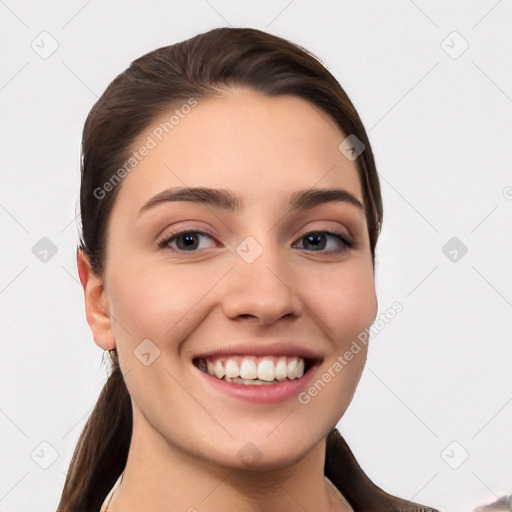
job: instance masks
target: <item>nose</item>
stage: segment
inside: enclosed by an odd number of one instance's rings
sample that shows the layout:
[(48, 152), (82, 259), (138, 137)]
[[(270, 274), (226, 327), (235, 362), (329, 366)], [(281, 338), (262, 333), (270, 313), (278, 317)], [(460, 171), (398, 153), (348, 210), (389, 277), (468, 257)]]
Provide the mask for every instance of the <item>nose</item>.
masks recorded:
[(303, 308), (302, 302), (297, 294), (293, 289), (293, 278), (290, 268), (276, 255), (269, 250), (264, 250), (251, 264), (235, 254), (234, 268), (229, 272), (222, 304), (224, 313), (229, 319), (244, 318), (255, 318), (261, 325), (274, 323), (283, 318), (288, 317), (292, 319), (300, 316)]

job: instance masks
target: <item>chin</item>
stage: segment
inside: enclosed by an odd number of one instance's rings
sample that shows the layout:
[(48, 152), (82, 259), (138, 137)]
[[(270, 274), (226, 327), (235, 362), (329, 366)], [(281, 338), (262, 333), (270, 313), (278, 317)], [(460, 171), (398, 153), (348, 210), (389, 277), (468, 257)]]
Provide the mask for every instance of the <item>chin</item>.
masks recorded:
[[(245, 469), (255, 471), (275, 471), (288, 469), (302, 460), (318, 443), (323, 437), (322, 433), (310, 432), (306, 438), (303, 433), (305, 428), (299, 428), (291, 430), (288, 426), (288, 430), (277, 429), (267, 437), (267, 429), (262, 429), (255, 435), (243, 434), (228, 446), (223, 447), (217, 446), (216, 450), (220, 448), (219, 453), (212, 456), (213, 460), (223, 459), (222, 464), (239, 469)], [(235, 457), (226, 458), (226, 453), (234, 453)], [(325, 428), (327, 434), (329, 429)]]

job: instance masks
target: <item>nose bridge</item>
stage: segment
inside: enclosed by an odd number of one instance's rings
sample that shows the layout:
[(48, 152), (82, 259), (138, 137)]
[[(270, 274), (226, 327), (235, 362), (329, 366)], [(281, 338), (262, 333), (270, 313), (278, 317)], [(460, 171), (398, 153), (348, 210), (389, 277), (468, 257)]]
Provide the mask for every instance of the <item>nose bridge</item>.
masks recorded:
[(301, 310), (301, 303), (292, 286), (290, 272), (286, 270), (285, 256), (275, 247), (270, 243), (271, 237), (267, 236), (263, 245), (252, 237), (247, 237), (235, 248), (234, 259), (234, 268), (230, 273), (229, 282), (223, 300), (223, 307), (225, 314), (231, 318), (243, 315), (256, 317), (263, 323), (271, 323), (284, 316), (290, 315), (295, 316), (299, 315)]

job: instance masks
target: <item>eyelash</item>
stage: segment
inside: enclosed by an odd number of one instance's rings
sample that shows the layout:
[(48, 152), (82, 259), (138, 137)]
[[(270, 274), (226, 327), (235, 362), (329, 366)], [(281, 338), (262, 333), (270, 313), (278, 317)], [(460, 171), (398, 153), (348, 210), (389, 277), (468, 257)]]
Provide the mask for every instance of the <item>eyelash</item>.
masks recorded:
[[(309, 236), (317, 235), (326, 235), (334, 237), (342, 242), (343, 247), (332, 250), (309, 251), (306, 249), (301, 249), (310, 252), (326, 252), (329, 254), (343, 252), (348, 249), (355, 248), (355, 243), (350, 240), (343, 234), (335, 231), (325, 230), (314, 230), (304, 234), (298, 239), (299, 241)], [(178, 252), (186, 253), (189, 252), (197, 252), (197, 250), (188, 251), (177, 249), (172, 249), (167, 245), (171, 242), (186, 234), (202, 235), (213, 239), (213, 236), (206, 232), (190, 229), (184, 229), (171, 233), (161, 240), (157, 242), (158, 249), (169, 249)]]

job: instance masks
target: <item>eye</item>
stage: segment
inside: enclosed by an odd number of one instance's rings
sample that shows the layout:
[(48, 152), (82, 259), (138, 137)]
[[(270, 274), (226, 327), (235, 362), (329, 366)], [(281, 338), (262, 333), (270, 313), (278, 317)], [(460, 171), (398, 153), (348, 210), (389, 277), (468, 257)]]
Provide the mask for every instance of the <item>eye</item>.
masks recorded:
[[(176, 232), (170, 234), (163, 239), (157, 242), (157, 246), (162, 249), (165, 248), (170, 248), (171, 250), (193, 252), (199, 248), (203, 249), (206, 247), (199, 247), (201, 238), (204, 237), (213, 240), (212, 236), (204, 232), (187, 229)], [(171, 247), (170, 244), (176, 242), (176, 248)], [(214, 243), (210, 246), (215, 248), (218, 244)]]
[[(327, 252), (323, 250), (328, 248), (329, 252), (340, 252), (350, 248), (354, 247), (354, 243), (349, 240), (344, 234), (331, 231), (312, 231), (302, 236), (299, 241), (304, 241), (304, 245), (303, 249), (313, 248), (313, 252)], [(326, 240), (326, 238), (334, 239), (335, 242), (334, 247), (326, 247), (330, 244)]]
[[(298, 242), (304, 242), (302, 249), (315, 252), (326, 252), (325, 249), (329, 252), (340, 252), (350, 248), (354, 247), (354, 243), (349, 240), (344, 234), (331, 231), (320, 230), (307, 233), (300, 238)], [(194, 252), (200, 249), (204, 249), (209, 247), (201, 247), (201, 238), (205, 238), (212, 241), (211, 247), (217, 247), (218, 245), (210, 234), (200, 231), (187, 229), (171, 233), (156, 243), (160, 249), (168, 248), (175, 251), (184, 252)], [(334, 241), (334, 247), (326, 241), (329, 238)], [(170, 245), (175, 243), (175, 247)]]

